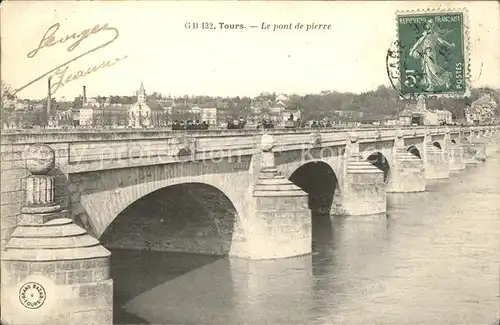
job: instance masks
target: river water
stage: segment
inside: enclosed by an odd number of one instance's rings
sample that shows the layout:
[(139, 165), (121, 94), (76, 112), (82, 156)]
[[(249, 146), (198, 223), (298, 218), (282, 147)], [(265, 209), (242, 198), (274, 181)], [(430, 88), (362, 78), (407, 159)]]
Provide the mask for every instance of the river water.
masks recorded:
[(389, 194), (388, 215), (361, 217), (337, 218), (330, 223), (327, 218), (315, 218), (313, 225), (313, 255), (273, 261), (250, 261), (192, 254), (153, 252), (113, 251), (113, 277), (115, 281), (115, 324), (242, 324), (489, 324), (498, 323), (500, 299), (500, 246), (500, 153), (496, 152), (485, 162), (456, 173), (446, 180), (428, 181), (427, 192), (410, 194)]

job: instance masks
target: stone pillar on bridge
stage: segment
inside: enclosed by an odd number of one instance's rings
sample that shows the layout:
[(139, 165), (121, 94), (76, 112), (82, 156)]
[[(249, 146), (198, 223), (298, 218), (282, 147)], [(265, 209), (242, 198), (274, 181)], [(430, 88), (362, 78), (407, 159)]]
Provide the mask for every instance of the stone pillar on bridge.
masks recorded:
[(476, 149), (476, 160), (481, 161), (485, 161), (486, 159), (486, 154), (487, 148), (486, 150), (487, 144), (487, 140), (485, 137), (484, 131), (482, 130), (477, 130), (476, 138), (473, 142), (474, 145)]
[(43, 145), (35, 145), (27, 151), (26, 167), (31, 175), (25, 179), (25, 203), (22, 209), (18, 224), (1, 255), (2, 271), (2, 290), (1, 303), (3, 308), (1, 318), (2, 324), (100, 324), (112, 324), (113, 292), (113, 283), (109, 275), (110, 252), (100, 245), (97, 239), (87, 234), (85, 230), (73, 223), (68, 211), (62, 211), (59, 205), (54, 204), (55, 177), (46, 174), (55, 166), (55, 153), (50, 147)]
[(477, 162), (475, 158), (476, 154), (476, 149), (472, 143), (473, 141), (474, 135), (471, 129), (469, 128), (462, 128), (461, 135), (461, 145), (463, 149), (464, 153), (464, 160), (465, 164), (470, 166), (475, 164), (476, 166)]
[(478, 162), (476, 159), (477, 150), (474, 145), (475, 144), (467, 143), (463, 145), (464, 149), (464, 156), (465, 164), (469, 166), (475, 166)]
[(448, 153), (449, 163), (449, 172), (458, 171), (465, 169), (464, 152), (460, 139), (460, 135), (458, 139), (454, 139), (455, 143), (451, 141), (450, 133), (450, 129), (446, 127), (445, 140), (445, 145)]
[(424, 140), (424, 151), (425, 171), (425, 175), (426, 179), (442, 179), (449, 178), (449, 161), (448, 152), (443, 148), (439, 148), (434, 145), (432, 141), (432, 136), (428, 129)]
[(469, 130), (469, 136), (468, 141), (464, 145), (464, 149), (465, 163), (468, 165), (476, 165), (480, 161), (485, 161), (486, 157), (486, 142), (482, 139), (478, 138), (478, 133), (474, 130)]
[(494, 152), (500, 152), (500, 143), (499, 130), (497, 125), (496, 127), (492, 127), (491, 133), (492, 141), (490, 142), (492, 145), (491, 151)]
[(252, 194), (255, 200), (255, 211), (248, 221), (247, 234), (248, 259), (275, 259), (303, 255), (311, 253), (312, 238), (311, 217), (311, 211), (308, 206), (308, 194), (277, 172), (275, 161), (275, 156), (273, 151), (274, 139), (270, 134), (264, 134), (261, 139), (262, 159), (262, 165)]
[(367, 215), (372, 214), (385, 213), (387, 209), (386, 189), (387, 187), (384, 178), (384, 172), (369, 162), (365, 160), (359, 152), (359, 136), (354, 132), (348, 134), (346, 149), (347, 162), (345, 170), (343, 189), (343, 200), (342, 204), (343, 212), (347, 215)]
[(396, 134), (393, 151), (393, 161), (391, 173), (391, 177), (388, 192), (408, 193), (411, 192), (420, 192), (425, 191), (426, 182), (425, 181), (425, 172), (424, 163), (422, 159), (409, 152), (405, 147), (404, 142), (404, 135), (402, 129), (397, 129)]
[(485, 152), (486, 158), (490, 156), (494, 150), (495, 142), (493, 131), (492, 127), (490, 126), (485, 129), (485, 141), (486, 145)]
[(487, 146), (485, 142), (481, 141), (481, 143), (476, 143), (474, 144), (477, 149), (476, 156), (476, 160), (481, 161), (485, 161), (486, 159), (486, 154), (487, 150), (486, 148)]

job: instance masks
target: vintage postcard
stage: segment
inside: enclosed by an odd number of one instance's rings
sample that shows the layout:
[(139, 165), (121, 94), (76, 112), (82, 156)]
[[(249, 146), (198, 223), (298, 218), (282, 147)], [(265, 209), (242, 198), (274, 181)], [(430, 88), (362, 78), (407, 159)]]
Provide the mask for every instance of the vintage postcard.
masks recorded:
[(500, 75), (500, 3), (493, 1), (271, 1), (5, 1), (0, 4), (1, 80), (0, 126), (1, 324), (73, 325), (150, 324), (475, 324), (500, 325)]

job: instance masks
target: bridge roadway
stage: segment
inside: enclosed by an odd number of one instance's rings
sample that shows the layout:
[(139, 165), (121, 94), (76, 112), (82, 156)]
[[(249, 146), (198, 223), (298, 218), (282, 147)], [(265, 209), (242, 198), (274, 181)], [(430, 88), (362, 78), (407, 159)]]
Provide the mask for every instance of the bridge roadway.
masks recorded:
[[(63, 324), (88, 320), (96, 324), (110, 324), (112, 316), (112, 280), (109, 273), (109, 253), (98, 241), (122, 212), (135, 203), (164, 189), (185, 184), (201, 184), (224, 196), (233, 205), (236, 215), (227, 228), (220, 219), (221, 229), (232, 228), (230, 232), (218, 231), (215, 238), (205, 230), (193, 229), (193, 238), (171, 238), (164, 233), (143, 235), (154, 241), (156, 249), (189, 252), (207, 252), (251, 259), (276, 259), (311, 253), (311, 216), (316, 213), (355, 216), (386, 212), (386, 192), (425, 192), (426, 179), (447, 178), (454, 172), (485, 160), (499, 133), (499, 126), (477, 126), (473, 127), (430, 127), (331, 129), (208, 130), (204, 131), (130, 130), (48, 130), (4, 132), (1, 137), (2, 207), (2, 264), (3, 304), (9, 312), (2, 314), (2, 321), (14, 323)], [(17, 296), (22, 284), (34, 279), (48, 290), (58, 290), (51, 304), (65, 303), (66, 308), (57, 314), (48, 302), (28, 314)], [(143, 238), (135, 236), (135, 241), (127, 244), (142, 250)], [(228, 247), (227, 251), (220, 252), (220, 247)], [(175, 218), (191, 218), (183, 215)]]

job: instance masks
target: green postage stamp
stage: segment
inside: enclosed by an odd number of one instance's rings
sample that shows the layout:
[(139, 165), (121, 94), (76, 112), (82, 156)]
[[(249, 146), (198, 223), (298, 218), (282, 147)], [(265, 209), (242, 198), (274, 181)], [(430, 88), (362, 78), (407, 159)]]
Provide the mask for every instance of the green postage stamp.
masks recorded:
[(431, 96), (436, 95), (455, 97), (467, 96), (468, 90), (468, 73), (469, 69), (468, 54), (468, 31), (466, 27), (466, 11), (453, 10), (455, 11), (422, 11), (397, 13), (397, 19), (398, 39), (396, 43), (399, 48), (399, 70), (401, 95), (405, 97), (417, 97), (421, 95)]

